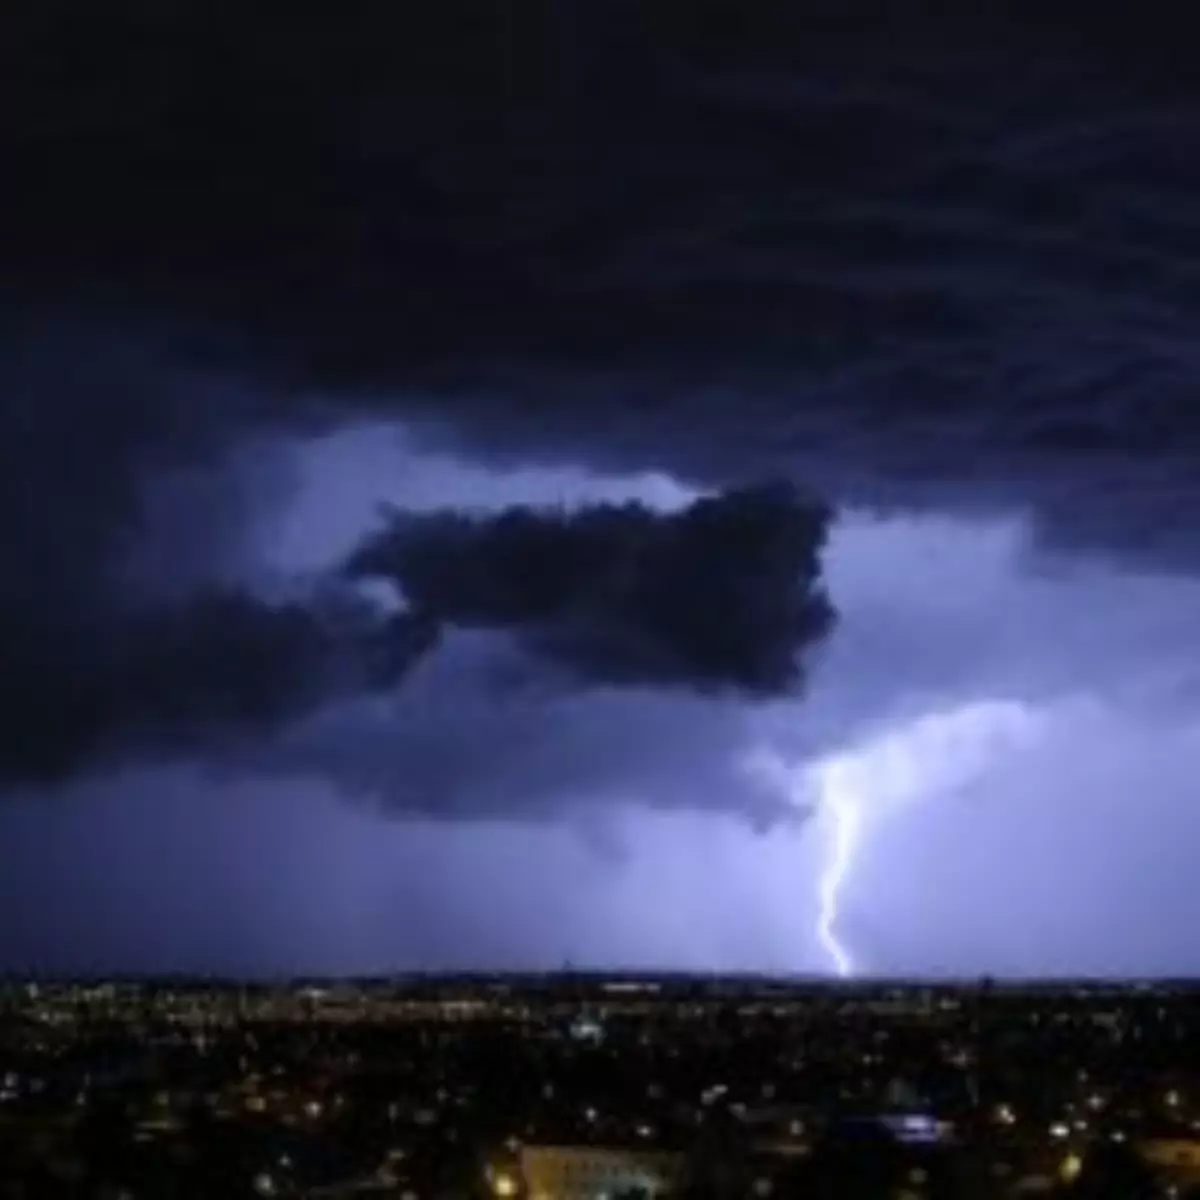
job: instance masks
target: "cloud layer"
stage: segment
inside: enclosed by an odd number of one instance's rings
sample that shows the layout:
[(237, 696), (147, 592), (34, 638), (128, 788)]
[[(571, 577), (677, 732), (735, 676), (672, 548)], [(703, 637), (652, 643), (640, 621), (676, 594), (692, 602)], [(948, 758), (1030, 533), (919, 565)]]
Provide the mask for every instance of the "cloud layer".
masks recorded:
[[(480, 452), (661, 470), (716, 486), (781, 475), (799, 478), (837, 503), (1029, 505), (1055, 542), (1195, 561), (1194, 536), (1177, 514), (1195, 504), (1200, 425), (1195, 416), (1197, 257), (1194, 76), (1156, 23), (1086, 21), (1085, 31), (1039, 14), (946, 22), (866, 5), (855, 20), (827, 5), (535, 4), (519, 16), (470, 0), (418, 10), (359, 0), (331, 19), (318, 5), (293, 4), (216, 17), (192, 3), (111, 5), (99, 18), (83, 3), (35, 4), (6, 5), (0, 36), (0, 140), (10, 179), (0, 203), (6, 311), (41, 332), (70, 315), (168, 342), (189, 371), (223, 376), (222, 396), (193, 386), (135, 409), (117, 402), (142, 458), (237, 439), (254, 420), (293, 430), (364, 415), (435, 423)], [(73, 408), (80, 442), (113, 440), (119, 419), (81, 399)], [(112, 363), (71, 372), (70, 388), (112, 398)], [(82, 469), (95, 495), (112, 494), (95, 455)], [(129, 439), (105, 472), (128, 468)], [(20, 445), (21, 425), (6, 424), (0, 435)]]
[[(593, 505), (572, 512), (512, 507), (490, 516), (396, 512), (353, 552), (340, 570), (330, 569), (297, 599), (274, 603), (245, 590), (197, 590), (180, 597), (127, 600), (110, 608), (77, 591), (55, 596), (55, 607), (40, 613), (12, 604), (1, 627), (7, 680), (24, 699), (0, 736), (0, 772), (11, 781), (51, 782), (121, 760), (170, 756), (220, 760), (258, 738), (268, 744), (291, 724), (328, 708), (403, 687), (410, 671), (451, 628), (509, 633), (526, 652), (492, 661), (501, 668), (459, 678), (463, 689), (515, 690), (559, 667), (558, 691), (601, 684), (676, 686), (770, 696), (799, 688), (802, 655), (830, 631), (834, 613), (818, 580), (828, 512), (786, 484), (699, 499), (678, 513), (657, 513), (638, 503)], [(362, 581), (388, 580), (405, 597), (402, 611), (385, 611), (351, 586)], [(371, 722), (341, 732), (344, 761), (377, 733)], [(427, 781), (413, 805), (428, 810), (440, 789)]]
[[(11, 332), (0, 347), (0, 660), (24, 705), (0, 738), (0, 772), (10, 779), (53, 779), (115, 754), (196, 753), (373, 701), (447, 625), (513, 632), (523, 651), (503, 671), (554, 670), (594, 682), (778, 689), (828, 620), (813, 568), (819, 521), (760, 519), (762, 553), (697, 515), (677, 522), (615, 509), (568, 521), (403, 518), (358, 557), (418, 601), (419, 620), (290, 585), (284, 601), (243, 585), (245, 532), (294, 485), (270, 449), (279, 441), (376, 419), (402, 422), (481, 461), (585, 464), (624, 473), (654, 469), (700, 489), (740, 489), (760, 478), (798, 479), (832, 507), (1027, 511), (1044, 543), (1193, 567), (1200, 439), (1194, 391), (1197, 301), (1193, 84), (1169, 52), (1089, 22), (1088, 33), (933, 25), (910, 14), (865, 54), (859, 24), (816, 6), (644, 5), (542, 3), (499, 26), (470, 0), (409, 10), (363, 0), (332, 24), (323, 9), (297, 3), (215, 20), (195, 5), (9, 5), (0, 21), (0, 141), (11, 180), (0, 199), (1, 304)], [(833, 656), (851, 670), (882, 651), (922, 674), (936, 654), (911, 663), (882, 603), (877, 622)], [(239, 455), (252, 461), (246, 491), (171, 491), (171, 482)]]
[(823, 505), (805, 500), (793, 486), (782, 482), (699, 499), (678, 514), (658, 514), (638, 503), (592, 506), (570, 513), (514, 507), (492, 516), (398, 513), (353, 554), (347, 568), (352, 577), (393, 581), (414, 613), (460, 627), (513, 631), (538, 654), (590, 681), (739, 689), (768, 696), (800, 684), (799, 651), (824, 639), (833, 625), (833, 608), (819, 583), (820, 559), (830, 513)]

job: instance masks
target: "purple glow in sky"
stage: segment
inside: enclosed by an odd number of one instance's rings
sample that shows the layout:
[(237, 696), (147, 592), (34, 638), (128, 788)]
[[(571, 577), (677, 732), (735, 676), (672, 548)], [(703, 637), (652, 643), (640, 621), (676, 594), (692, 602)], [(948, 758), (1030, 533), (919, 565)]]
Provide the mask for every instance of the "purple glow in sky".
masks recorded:
[(466, 22), (454, 5), (369, 5), (344, 27), (314, 6), (120, 5), (98, 54), (92, 12), (28, 1), (0, 8), (0, 307), (0, 708), (0, 968), (344, 972), (422, 966), (624, 965), (953, 975), (1197, 973), (1200, 743), (1200, 382), (1195, 72), (1183, 30), (1145, 19), (1063, 21), (1045, 6), (962, 6), (952, 21), (904, 11), (887, 29), (838, 5), (687, 3), (484, 5)]
[[(842, 952), (869, 973), (1157, 973), (1196, 969), (1191, 929), (1200, 907), (1189, 849), (1200, 829), (1192, 782), (1200, 765), (1195, 662), (1200, 662), (1200, 585), (1183, 577), (1132, 573), (1092, 558), (1057, 556), (1034, 546), (1022, 514), (885, 516), (850, 510), (835, 523), (826, 569), (842, 622), (814, 666), (807, 697), (753, 706), (650, 690), (464, 692), (461, 680), (519, 668), (519, 655), (500, 635), (452, 637), (398, 694), (319, 714), (285, 736), (248, 779), (178, 766), (77, 783), (49, 803), (0, 807), (0, 839), (22, 851), (0, 881), (0, 960), (48, 969), (203, 967), (217, 970), (342, 972), (414, 967), (612, 965), (829, 972)], [(604, 496), (678, 508), (694, 494), (669, 476), (603, 477), (563, 466), (506, 471), (427, 450), (395, 427), (366, 427), (330, 437), (270, 447), (287, 503), (254, 525), (229, 570), (265, 589), (334, 560), (372, 523), (378, 504), (495, 508), (518, 501), (574, 505)], [(234, 461), (176, 493), (183, 508), (236, 485), (245, 464)], [(417, 787), (438, 793), (442, 817), (432, 820), (410, 794)], [(143, 546), (143, 570), (154, 556), (153, 532)], [(36, 932), (19, 915), (41, 913)]]

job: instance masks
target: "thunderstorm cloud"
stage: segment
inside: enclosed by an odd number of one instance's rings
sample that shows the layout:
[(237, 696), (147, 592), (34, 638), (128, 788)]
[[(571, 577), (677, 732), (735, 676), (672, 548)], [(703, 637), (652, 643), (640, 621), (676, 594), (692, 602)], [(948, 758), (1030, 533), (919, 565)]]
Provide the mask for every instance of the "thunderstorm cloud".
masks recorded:
[[(846, 884), (845, 931), (871, 962), (943, 967), (1194, 963), (1181, 912), (1195, 833), (1187, 792), (1196, 769), (1200, 467), (1200, 221), (1200, 95), (1185, 29), (1103, 14), (935, 15), (927, 4), (531, 0), (529, 4), (266, 1), (260, 5), (14, 0), (0, 15), (0, 791), (62, 803), (0, 806), (17, 869), (0, 872), (0, 917), (44, 909), (41, 927), (1, 920), (0, 962), (36, 955), (171, 958), (174, 942), (150, 922), (157, 893), (204, 962), (299, 962), (306, 944), (353, 948), (337, 964), (562, 957), (796, 965), (821, 843), (785, 820), (813, 805), (745, 767), (768, 759), (798, 771), (864, 745), (901, 747), (860, 771), (902, 778), (928, 716), (1014, 705), (1038, 725), (1037, 746), (995, 750), (956, 775), (959, 750), (921, 741), (920, 791), (956, 794), (865, 832), (860, 874)], [(534, 882), (544, 876), (563, 906), (551, 915)], [(455, 881), (488, 876), (473, 901)], [(215, 899), (199, 918), (188, 887)]]
[(822, 547), (829, 515), (822, 505), (805, 502), (790, 484), (745, 489), (698, 500), (680, 513), (663, 516), (635, 503), (595, 506), (571, 513), (512, 508), (490, 518), (451, 513), (414, 515), (399, 513), (353, 554), (347, 568), (354, 577), (394, 581), (414, 613), (467, 628), (512, 629), (522, 634), (536, 651), (590, 679), (612, 683), (687, 684), (698, 688), (731, 686), (766, 695), (787, 691), (799, 682), (798, 650), (823, 638), (833, 625), (833, 610), (818, 583)]

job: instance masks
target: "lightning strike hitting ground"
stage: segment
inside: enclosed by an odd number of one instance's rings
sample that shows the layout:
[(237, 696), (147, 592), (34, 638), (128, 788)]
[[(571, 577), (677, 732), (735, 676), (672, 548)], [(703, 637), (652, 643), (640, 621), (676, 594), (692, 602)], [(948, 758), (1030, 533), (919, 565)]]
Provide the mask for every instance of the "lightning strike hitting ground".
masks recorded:
[(817, 886), (818, 912), (814, 933), (838, 977), (846, 978), (856, 973), (855, 959), (837, 935), (842, 895), (853, 874), (868, 811), (903, 806), (915, 801), (951, 792), (979, 775), (1003, 750), (1014, 751), (1032, 744), (1040, 723), (1039, 717), (1023, 704), (1009, 701), (977, 701), (953, 709), (926, 713), (813, 763), (791, 762), (774, 747), (760, 747), (746, 759), (744, 768), (789, 798), (798, 810), (813, 811), (826, 832), (827, 840)]
[(819, 880), (819, 911), (817, 923), (817, 938), (831, 959), (836, 974), (843, 979), (854, 974), (854, 964), (848, 951), (839, 941), (836, 930), (841, 888), (852, 867), (861, 829), (861, 813), (854, 797), (841, 789), (833, 773), (827, 773), (820, 802), (830, 826), (831, 842), (828, 861)]

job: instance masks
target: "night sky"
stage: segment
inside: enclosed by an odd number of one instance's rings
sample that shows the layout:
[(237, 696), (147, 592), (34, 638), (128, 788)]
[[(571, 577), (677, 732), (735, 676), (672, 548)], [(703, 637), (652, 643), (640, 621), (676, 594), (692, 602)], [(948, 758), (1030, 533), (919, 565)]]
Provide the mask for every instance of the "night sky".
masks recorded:
[(803, 972), (878, 974), (1178, 974), (1198, 971), (1200, 804), (1200, 97), (1185, 32), (1141, 5), (1137, 28), (1054, 5), (985, 4), (948, 21), (933, 3), (571, 0), (264, 3), (16, 1), (0, 17), (0, 972), (206, 971), (248, 975), (574, 965)]

